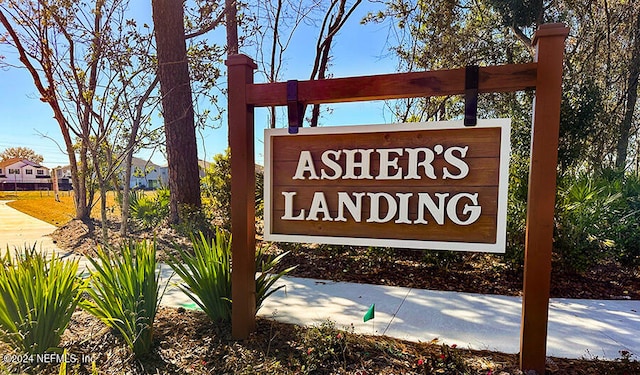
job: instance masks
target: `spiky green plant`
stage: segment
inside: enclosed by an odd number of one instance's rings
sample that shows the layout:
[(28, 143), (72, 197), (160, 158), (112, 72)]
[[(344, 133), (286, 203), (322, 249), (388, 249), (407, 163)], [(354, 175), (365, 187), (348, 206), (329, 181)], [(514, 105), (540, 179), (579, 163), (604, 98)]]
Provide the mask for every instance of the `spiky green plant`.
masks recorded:
[(17, 250), (14, 258), (7, 247), (5, 255), (1, 257), (0, 278), (0, 338), (17, 350), (26, 354), (35, 354), (42, 353), (57, 346), (81, 297), (85, 284), (77, 275), (78, 260), (60, 260), (54, 253), (49, 260), (45, 254), (35, 251), (35, 244), (31, 249), (27, 248), (21, 253)]
[(554, 235), (554, 249), (558, 259), (558, 265), (568, 271), (581, 273), (585, 271), (602, 259), (607, 256), (608, 251), (614, 244), (607, 232), (611, 219), (614, 215), (614, 208), (619, 205), (621, 194), (603, 184), (599, 184), (595, 177), (588, 175), (580, 175), (575, 179), (567, 179), (568, 185), (564, 185), (565, 181), (561, 181), (558, 188), (558, 197), (556, 201), (556, 215)]
[[(177, 286), (192, 300), (214, 321), (226, 321), (230, 320), (232, 303), (231, 296), (231, 236), (218, 228), (215, 238), (208, 240), (202, 233), (197, 237), (192, 237), (193, 251), (189, 252), (176, 246), (177, 256), (170, 255), (169, 264), (177, 275), (181, 277), (184, 283)], [(256, 253), (256, 269), (259, 273), (256, 279), (256, 309), (260, 308), (265, 299), (283, 286), (273, 289), (276, 281), (295, 267), (288, 268), (277, 274), (271, 273), (287, 252), (277, 256), (267, 255), (265, 251), (266, 247), (259, 247)]]
[(81, 303), (82, 308), (102, 321), (110, 327), (118, 330), (127, 344), (138, 357), (149, 353), (152, 346), (153, 336), (153, 325), (158, 306), (161, 298), (159, 278), (159, 272), (156, 266), (156, 252), (155, 243), (149, 244), (145, 241), (125, 243), (120, 246), (119, 250), (107, 248), (97, 248), (97, 259), (88, 258), (94, 269), (90, 274), (88, 294), (90, 298)]
[(211, 320), (218, 321), (229, 321), (231, 314), (231, 238), (223, 231), (218, 229), (214, 238), (207, 239), (201, 231), (198, 237), (191, 237), (193, 254), (176, 246), (177, 256), (169, 255), (169, 264), (174, 271), (185, 283), (177, 286), (204, 311)]
[(267, 245), (259, 246), (256, 252), (256, 270), (260, 271), (256, 279), (256, 312), (260, 309), (263, 303), (267, 298), (278, 290), (284, 287), (284, 284), (276, 288), (272, 288), (279, 278), (287, 274), (297, 267), (297, 266), (290, 267), (276, 274), (273, 273), (276, 267), (282, 259), (284, 257), (289, 253), (288, 251), (275, 256), (266, 253)]

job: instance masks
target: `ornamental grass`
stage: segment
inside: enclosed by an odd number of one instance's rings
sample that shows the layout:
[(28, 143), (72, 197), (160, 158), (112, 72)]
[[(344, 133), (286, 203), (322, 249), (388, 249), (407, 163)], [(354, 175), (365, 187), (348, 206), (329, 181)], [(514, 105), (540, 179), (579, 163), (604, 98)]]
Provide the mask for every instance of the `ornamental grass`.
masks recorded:
[(22, 252), (16, 251), (13, 258), (8, 248), (5, 255), (1, 257), (2, 265), (0, 269), (0, 326), (0, 338), (22, 354), (37, 354), (56, 349), (85, 288), (85, 282), (77, 277), (78, 260), (60, 260), (54, 253), (48, 260), (45, 254), (35, 251), (35, 245), (31, 248), (25, 248)]

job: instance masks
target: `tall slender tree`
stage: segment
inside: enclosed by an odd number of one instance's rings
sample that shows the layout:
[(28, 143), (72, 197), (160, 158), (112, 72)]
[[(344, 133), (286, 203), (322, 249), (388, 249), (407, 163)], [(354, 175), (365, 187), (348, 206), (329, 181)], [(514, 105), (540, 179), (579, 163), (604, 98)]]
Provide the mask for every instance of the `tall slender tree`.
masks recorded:
[(97, 0), (91, 3), (80, 3), (58, 0), (9, 0), (0, 2), (0, 23), (6, 31), (4, 43), (15, 49), (18, 54), (20, 63), (30, 74), (42, 101), (50, 106), (61, 131), (70, 166), (74, 191), (75, 217), (82, 220), (89, 219), (92, 198), (91, 189), (91, 152), (98, 149), (97, 144), (102, 141), (103, 134), (96, 117), (97, 107), (104, 103), (99, 82), (103, 69), (104, 45), (108, 37), (113, 17), (124, 9), (125, 0)]
[(170, 204), (170, 222), (177, 223), (180, 219), (180, 211), (186, 209), (199, 209), (201, 204), (196, 134), (193, 103), (185, 37), (183, 1), (174, 0), (170, 1), (158, 0), (152, 0), (153, 20), (155, 28), (155, 35), (158, 58), (158, 74), (162, 99), (162, 108), (166, 140), (167, 159), (169, 167), (169, 188), (171, 193)]
[[(632, 51), (627, 69), (626, 98), (625, 97), (624, 115), (620, 124), (616, 150), (616, 167), (620, 169), (625, 169), (627, 165), (627, 159), (629, 144), (629, 139), (634, 121), (634, 116), (637, 112), (636, 107), (639, 87), (638, 82), (640, 78), (640, 10), (637, 6), (635, 10), (629, 9), (635, 16), (635, 20), (630, 21), (629, 34), (629, 44)], [(639, 127), (636, 122), (636, 129)]]
[[(332, 0), (325, 14), (317, 41), (316, 46), (316, 53), (312, 70), (310, 77), (311, 80), (318, 80), (325, 79), (327, 75), (331, 49), (335, 36), (342, 28), (349, 18), (360, 4), (362, 0), (357, 0), (351, 4), (348, 4), (347, 0)], [(320, 104), (313, 104), (311, 112), (310, 127), (317, 127), (320, 115)]]
[[(254, 0), (249, 6), (247, 10), (258, 25), (253, 32), (256, 42), (256, 61), (258, 65), (258, 72), (263, 74), (267, 82), (275, 82), (282, 78), (288, 51), (294, 38), (305, 26), (309, 32), (318, 32), (310, 76), (311, 80), (326, 79), (329, 73), (329, 64), (332, 50), (336, 36), (351, 17), (363, 0), (305, 0), (301, 1), (289, 0)], [(320, 105), (313, 105), (309, 119), (310, 126), (317, 126), (320, 115)], [(271, 128), (276, 128), (276, 108), (271, 106), (269, 119)], [(310, 25), (320, 25), (320, 27), (311, 29)]]
[[(634, 137), (638, 128), (637, 117), (638, 77), (640, 73), (640, 5), (637, 1), (577, 0), (562, 2), (543, 0), (514, 1), (510, 0), (487, 0), (502, 16), (504, 23), (523, 41), (529, 43), (530, 37), (525, 36), (543, 22), (565, 22), (573, 29), (567, 47), (566, 67), (564, 78), (565, 106), (572, 107), (561, 120), (561, 136), (568, 135), (567, 139), (579, 137), (582, 143), (587, 140), (582, 152), (589, 168), (615, 167), (621, 169), (626, 168), (630, 137)], [(579, 108), (581, 96), (591, 90), (598, 102), (584, 101), (589, 107)], [(594, 109), (594, 104), (599, 107), (599, 112), (590, 117), (583, 114)], [(567, 126), (567, 121), (573, 121), (573, 126)], [(572, 145), (560, 145), (566, 148)]]

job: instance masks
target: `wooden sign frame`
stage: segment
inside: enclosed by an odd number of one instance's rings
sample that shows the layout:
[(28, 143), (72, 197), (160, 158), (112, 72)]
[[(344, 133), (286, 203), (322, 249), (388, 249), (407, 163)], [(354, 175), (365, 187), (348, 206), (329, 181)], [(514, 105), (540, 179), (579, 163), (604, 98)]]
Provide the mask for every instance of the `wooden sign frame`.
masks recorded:
[[(506, 225), (510, 143), (510, 119), (505, 119), (478, 120), (477, 126), (467, 127), (461, 121), (299, 128), (297, 134), (290, 134), (286, 128), (265, 129), (264, 236), (265, 241), (320, 243), (328, 244), (505, 253), (506, 244)], [(334, 148), (368, 149), (368, 179), (320, 177), (317, 172), (305, 171), (304, 176), (293, 178), (300, 166), (299, 154), (315, 155), (314, 168), (322, 171), (326, 177), (336, 171), (325, 171), (320, 157), (323, 150)], [(457, 155), (452, 151), (445, 151), (450, 147), (459, 152), (460, 146), (465, 147), (465, 156), (459, 160), (468, 168), (464, 177), (443, 179), (443, 167), (454, 171), (459, 170), (445, 161), (445, 155)], [(301, 200), (309, 205), (311, 197), (322, 197), (313, 200), (332, 207), (328, 217), (322, 213), (313, 215), (313, 220), (306, 220), (305, 213), (310, 213), (308, 208), (294, 208)], [(425, 200), (417, 197), (426, 193), (435, 198), (442, 215), (437, 223), (425, 204)], [(473, 203), (468, 198), (477, 199), (477, 216), (473, 223), (465, 223), (469, 213), (462, 213), (464, 205)], [(430, 177), (417, 164), (421, 157), (426, 159), (426, 149), (433, 150)], [(450, 208), (444, 209), (446, 202), (457, 202), (457, 225), (449, 216)], [(370, 209), (372, 200), (381, 206), (372, 221)], [(348, 199), (352, 211), (356, 210), (353, 201), (357, 195), (359, 216), (355, 219), (346, 202)], [(414, 171), (410, 173), (408, 153), (406, 147), (413, 151)], [(345, 171), (346, 157), (342, 156), (335, 164)], [(393, 218), (388, 220), (389, 201), (395, 206)], [(394, 161), (391, 166), (380, 167), (380, 159)], [(381, 157), (377, 150), (396, 150)], [(288, 219), (282, 206), (291, 208), (292, 213)], [(380, 168), (396, 176), (380, 176)], [(359, 167), (353, 167), (356, 173), (363, 172)], [(342, 211), (341, 216), (335, 220), (330, 215), (337, 216)], [(398, 147), (402, 147), (402, 155), (398, 154)], [(342, 202), (341, 209), (337, 209), (338, 202)], [(338, 156), (348, 151), (339, 150)], [(402, 178), (409, 173), (411, 178)]]
[[(544, 24), (537, 29), (533, 42), (536, 51), (533, 63), (483, 67), (479, 68), (478, 92), (508, 92), (535, 89), (526, 227), (520, 358), (520, 366), (523, 371), (533, 370), (541, 374), (545, 372), (546, 348), (556, 181), (557, 157), (564, 50), (564, 45), (569, 29), (562, 24)], [(228, 70), (228, 105), (229, 143), (231, 151), (232, 196), (231, 205), (233, 270), (232, 275), (232, 336), (238, 339), (246, 338), (256, 329), (255, 316), (255, 218), (254, 195), (255, 188), (254, 107), (287, 106), (286, 82), (253, 84), (253, 75), (257, 65), (247, 55), (229, 55), (226, 63)], [(449, 70), (404, 73), (298, 82), (298, 100), (305, 104), (317, 104), (436, 96), (461, 95), (465, 93), (465, 68)]]

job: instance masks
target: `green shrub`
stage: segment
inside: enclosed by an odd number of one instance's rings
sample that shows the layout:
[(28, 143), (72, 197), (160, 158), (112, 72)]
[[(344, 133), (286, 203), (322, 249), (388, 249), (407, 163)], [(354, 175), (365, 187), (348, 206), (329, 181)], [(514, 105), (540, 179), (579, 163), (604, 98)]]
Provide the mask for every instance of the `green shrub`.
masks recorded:
[(564, 269), (574, 272), (582, 272), (606, 257), (614, 242), (609, 235), (610, 231), (611, 221), (615, 216), (615, 208), (619, 202), (621, 195), (600, 184), (591, 176), (583, 175), (567, 184), (560, 184), (558, 188), (558, 196), (556, 206), (556, 220), (554, 246), (558, 263)]
[[(203, 202), (208, 202), (212, 210), (224, 229), (230, 230), (231, 226), (231, 160), (230, 149), (226, 149), (224, 154), (219, 154), (215, 155), (213, 161), (207, 170), (205, 176), (201, 179), (203, 198)], [(262, 170), (256, 167), (255, 177), (256, 184), (255, 195), (256, 218), (262, 218), (264, 205), (263, 197), (264, 183), (264, 175)]]
[(224, 229), (229, 230), (231, 225), (230, 219), (231, 205), (231, 169), (230, 150), (226, 149), (224, 154), (219, 154), (215, 155), (213, 161), (210, 165), (201, 181), (202, 185), (202, 192), (204, 196), (204, 201), (208, 202), (216, 216), (220, 219), (221, 224)]
[[(603, 260), (619, 261), (624, 264), (640, 264), (640, 178), (638, 174), (631, 174), (615, 169), (603, 169), (596, 172), (577, 174), (568, 170), (558, 178), (555, 214), (553, 244), (555, 265), (571, 272), (583, 272)], [(506, 262), (512, 266), (521, 266), (524, 258), (527, 198), (528, 162), (520, 157), (511, 155), (507, 226), (507, 250), (504, 256)]]
[(97, 259), (88, 258), (95, 270), (90, 273), (88, 292), (90, 299), (82, 302), (81, 306), (88, 312), (103, 321), (106, 325), (119, 331), (126, 343), (133, 351), (135, 355), (140, 356), (148, 353), (152, 347), (153, 333), (153, 325), (160, 299), (159, 273), (156, 268), (156, 255), (155, 244), (148, 245), (146, 241), (121, 245), (118, 253), (110, 248), (98, 248)]
[(169, 200), (170, 202), (169, 191), (166, 187), (161, 189), (157, 190), (155, 196), (147, 195), (144, 191), (136, 190), (132, 190), (130, 193), (129, 207), (130, 205), (130, 217), (136, 224), (144, 229), (150, 229), (160, 224), (169, 215)]
[(529, 165), (529, 156), (514, 154), (511, 156), (508, 193), (507, 218), (506, 249), (504, 256), (505, 263), (513, 269), (517, 270), (523, 267), (524, 259), (526, 214), (528, 187)]
[[(439, 355), (435, 353), (420, 358), (417, 363), (417, 372), (427, 374), (466, 374), (470, 373), (464, 358), (456, 348), (456, 345), (449, 346), (445, 344), (440, 344), (440, 353)], [(432, 346), (437, 344), (437, 338), (431, 341)]]
[[(346, 367), (346, 356), (349, 349), (347, 338), (347, 331), (338, 330), (335, 326), (335, 322), (328, 320), (318, 325), (306, 329), (299, 328), (297, 332), (300, 341), (299, 345), (302, 352), (302, 369), (303, 373), (322, 373), (338, 364)], [(351, 327), (351, 333), (353, 333), (353, 327)]]
[(435, 266), (439, 268), (449, 269), (451, 265), (461, 262), (463, 260), (464, 254), (459, 251), (447, 251), (441, 250), (437, 251), (433, 250), (423, 250), (422, 255), (422, 262), (426, 264)]
[(213, 219), (206, 209), (202, 207), (195, 207), (190, 205), (182, 204), (179, 207), (179, 212), (180, 222), (174, 225), (177, 232), (187, 237), (191, 237), (198, 236), (201, 232), (205, 234), (205, 237), (209, 238), (215, 236), (215, 227), (213, 224)]
[[(231, 255), (231, 237), (222, 230), (218, 229), (215, 236), (208, 240), (202, 232), (198, 237), (192, 237), (192, 252), (176, 246), (177, 256), (169, 255), (169, 264), (177, 275), (181, 278), (184, 284), (178, 285), (180, 289), (191, 299), (214, 321), (229, 321), (231, 316)], [(293, 267), (287, 269), (275, 275), (270, 273), (287, 253), (278, 256), (266, 255), (264, 247), (259, 247), (256, 253), (256, 270), (260, 273), (256, 279), (256, 310), (260, 308), (265, 299), (281, 287), (273, 289), (274, 283), (281, 277), (291, 271)]]
[(615, 254), (620, 261), (626, 264), (634, 264), (636, 265), (640, 263), (640, 177), (637, 175), (626, 175), (620, 187), (620, 191), (622, 195), (621, 202), (615, 213), (617, 215), (612, 219), (611, 236), (615, 242)]
[(85, 284), (77, 275), (78, 260), (59, 260), (53, 253), (49, 261), (45, 255), (35, 251), (35, 246), (31, 249), (25, 248), (21, 255), (16, 251), (15, 257), (11, 257), (8, 247), (5, 255), (1, 258), (3, 265), (0, 269), (0, 333), (1, 339), (20, 352), (27, 354), (43, 353), (59, 345), (61, 336), (67, 327), (74, 311), (80, 300)]

